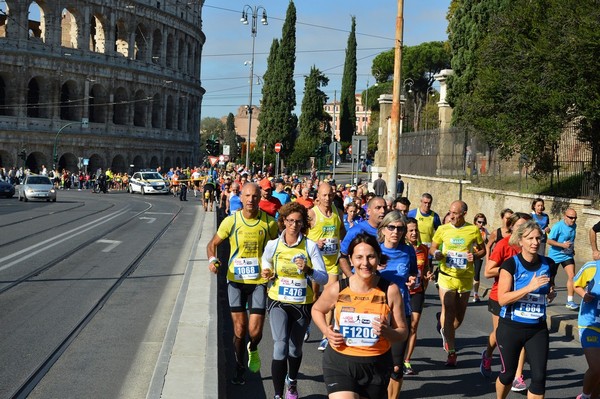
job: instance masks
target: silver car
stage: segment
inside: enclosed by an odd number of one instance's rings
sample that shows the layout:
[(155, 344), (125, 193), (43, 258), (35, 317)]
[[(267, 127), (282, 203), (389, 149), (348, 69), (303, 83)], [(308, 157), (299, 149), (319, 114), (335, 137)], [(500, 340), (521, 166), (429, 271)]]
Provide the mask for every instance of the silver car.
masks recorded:
[(56, 191), (52, 182), (47, 176), (37, 175), (27, 175), (23, 183), (19, 186), (18, 197), (19, 201), (24, 201), (26, 202), (31, 199), (44, 199), (47, 201), (51, 201), (56, 202), (57, 196)]

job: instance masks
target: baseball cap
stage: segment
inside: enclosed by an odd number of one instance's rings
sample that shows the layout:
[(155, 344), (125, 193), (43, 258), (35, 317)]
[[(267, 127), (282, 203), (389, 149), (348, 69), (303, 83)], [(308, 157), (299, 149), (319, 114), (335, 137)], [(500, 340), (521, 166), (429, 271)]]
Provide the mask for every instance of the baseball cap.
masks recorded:
[(265, 178), (266, 179), (262, 179), (259, 184), (262, 189), (267, 190), (272, 189), (272, 186), (270, 181), (269, 180)]
[(284, 180), (282, 178), (278, 178), (273, 181), (276, 183), (284, 183)]
[(353, 185), (350, 189), (350, 191), (357, 191), (357, 188), (354, 186)]

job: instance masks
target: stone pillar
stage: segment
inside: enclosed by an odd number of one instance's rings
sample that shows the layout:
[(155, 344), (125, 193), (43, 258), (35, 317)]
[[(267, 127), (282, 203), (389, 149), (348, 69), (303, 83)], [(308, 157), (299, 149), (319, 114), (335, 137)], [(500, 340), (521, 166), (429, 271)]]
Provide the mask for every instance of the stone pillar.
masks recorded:
[[(393, 98), (391, 94), (381, 94), (378, 100), (380, 107), (378, 135), (378, 141), (377, 150), (374, 157), (374, 161), (370, 171), (371, 175), (370, 181), (372, 182), (378, 178), (378, 173), (386, 174), (386, 161), (388, 154), (388, 146), (389, 144), (388, 139), (390, 132), (390, 121)], [(372, 187), (370, 184), (369, 188), (371, 191)]]
[(447, 78), (453, 74), (453, 71), (449, 69), (444, 69), (438, 74), (434, 75), (434, 77), (440, 84), (440, 99), (438, 103), (439, 126), (440, 132), (438, 157), (436, 174), (440, 175), (445, 175), (450, 174), (453, 167), (452, 162), (452, 156), (455, 152), (454, 145), (454, 141), (450, 130), (452, 115), (452, 109), (446, 100), (447, 92)]

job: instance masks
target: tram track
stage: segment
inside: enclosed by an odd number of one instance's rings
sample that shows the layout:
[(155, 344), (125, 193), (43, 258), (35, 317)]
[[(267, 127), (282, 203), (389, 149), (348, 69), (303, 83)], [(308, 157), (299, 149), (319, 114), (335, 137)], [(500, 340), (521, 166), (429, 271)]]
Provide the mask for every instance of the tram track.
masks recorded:
[[(0, 244), (0, 249), (1, 249), (17, 242), (40, 235), (44, 233), (75, 222), (81, 222), (82, 218), (90, 217), (113, 208), (116, 204), (111, 204), (107, 207), (90, 213), (83, 216), (79, 216), (71, 220), (68, 220), (58, 224), (54, 224), (48, 227), (34, 232), (27, 235), (18, 237), (6, 242)], [(26, 222), (38, 219), (42, 217), (47, 217), (78, 208), (79, 207), (74, 207), (67, 210), (52, 212), (47, 214), (29, 218), (24, 220), (10, 223), (0, 226), (0, 228), (8, 226), (12, 226), (16, 225), (20, 223)], [(81, 206), (85, 205), (83, 202)]]
[[(183, 208), (179, 206), (170, 219), (153, 237), (125, 267), (118, 278), (104, 292), (101, 296), (73, 327), (55, 347), (38, 365), (22, 384), (8, 397), (15, 398), (26, 398), (37, 386), (47, 373), (79, 335), (92, 320), (121, 285), (137, 268), (173, 224)], [(82, 251), (88, 246), (102, 237), (121, 228), (134, 219), (152, 209), (151, 203), (147, 208), (124, 220), (109, 231), (98, 234), (75, 248), (66, 255), (52, 261), (19, 279), (20, 284), (34, 276), (42, 273), (78, 251)], [(13, 284), (10, 288), (1, 290), (1, 294), (12, 288), (16, 287), (18, 284)]]

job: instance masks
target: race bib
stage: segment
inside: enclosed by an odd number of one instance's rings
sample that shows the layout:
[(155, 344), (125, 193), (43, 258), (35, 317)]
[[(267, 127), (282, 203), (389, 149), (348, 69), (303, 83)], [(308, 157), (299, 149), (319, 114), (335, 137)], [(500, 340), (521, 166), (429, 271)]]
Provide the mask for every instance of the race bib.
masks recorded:
[(336, 238), (325, 238), (325, 242), (323, 247), (320, 252), (324, 255), (334, 255), (338, 254), (339, 248), (339, 240)]
[(412, 289), (413, 290), (414, 290), (418, 289), (421, 285), (422, 276), (422, 272), (421, 269), (417, 269), (417, 274), (414, 286)]
[(571, 244), (568, 248), (564, 248), (562, 251), (563, 254), (568, 255), (570, 256), (574, 254), (574, 245)]
[(467, 258), (468, 252), (448, 251), (446, 255), (446, 266), (448, 267), (460, 269), (466, 269), (468, 262)]
[(259, 269), (258, 258), (234, 258), (234, 280), (253, 280), (259, 278)]
[(306, 301), (307, 283), (307, 279), (285, 278), (279, 278), (279, 282), (278, 299), (283, 302), (302, 303)]
[(339, 327), (342, 335), (347, 346), (363, 347), (376, 345), (374, 344), (380, 339), (375, 333), (372, 324), (373, 318), (380, 316), (376, 314), (370, 314), (347, 312), (341, 312)]
[(536, 320), (544, 316), (546, 307), (546, 296), (541, 294), (534, 294), (530, 293), (515, 303), (514, 310), (514, 315), (523, 318)]

